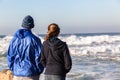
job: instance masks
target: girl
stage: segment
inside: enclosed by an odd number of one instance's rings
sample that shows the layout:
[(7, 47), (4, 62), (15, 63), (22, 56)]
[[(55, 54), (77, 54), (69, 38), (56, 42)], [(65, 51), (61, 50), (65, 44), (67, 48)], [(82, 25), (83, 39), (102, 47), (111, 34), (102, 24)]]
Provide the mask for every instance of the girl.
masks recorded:
[(71, 58), (67, 44), (59, 39), (58, 36), (60, 32), (60, 29), (58, 25), (54, 23), (53, 23), (48, 26), (48, 30), (47, 34), (45, 38), (45, 41), (43, 42), (43, 46), (42, 48), (40, 61), (42, 65), (46, 68), (45, 71), (45, 80), (65, 80), (66, 74), (71, 70), (72, 62)]

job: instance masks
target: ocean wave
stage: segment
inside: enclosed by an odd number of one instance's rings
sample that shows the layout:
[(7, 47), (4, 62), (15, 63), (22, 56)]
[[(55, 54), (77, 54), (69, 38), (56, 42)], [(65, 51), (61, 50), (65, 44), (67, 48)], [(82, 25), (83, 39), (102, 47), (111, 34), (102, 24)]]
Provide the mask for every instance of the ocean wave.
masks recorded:
[[(120, 56), (120, 35), (100, 35), (96, 36), (98, 35), (92, 36), (82, 36), (74, 35), (70, 35), (68, 36), (59, 36), (59, 38), (67, 43), (71, 54), (73, 55), (84, 56), (82, 55), (90, 56), (88, 55), (97, 56), (99, 55), (100, 56), (106, 55), (107, 56), (115, 56), (117, 57), (119, 53)], [(6, 54), (6, 52), (8, 48), (10, 41), (11, 40), (13, 36), (6, 36), (0, 39), (0, 55), (2, 55)], [(43, 43), (44, 40), (44, 37), (39, 36), (39, 37)]]
[(118, 35), (115, 36), (114, 34), (114, 36), (106, 35), (92, 36), (84, 36), (86, 37), (82, 36), (70, 35), (72, 36), (63, 37), (59, 37), (64, 41), (66, 41), (68, 45), (86, 45), (97, 44), (95, 45), (102, 44), (107, 44), (120, 43), (120, 36)]

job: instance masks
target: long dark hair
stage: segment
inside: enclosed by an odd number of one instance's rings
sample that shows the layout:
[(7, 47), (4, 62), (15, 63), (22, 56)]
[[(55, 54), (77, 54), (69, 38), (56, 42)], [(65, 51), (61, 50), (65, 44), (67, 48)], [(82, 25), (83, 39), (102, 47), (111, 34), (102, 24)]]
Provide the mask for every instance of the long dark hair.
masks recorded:
[[(51, 23), (48, 27), (48, 31), (45, 37), (45, 40), (47, 40), (53, 37), (57, 37), (58, 36), (60, 32), (60, 28), (59, 28), (58, 24), (54, 23)], [(51, 28), (51, 26), (52, 26), (52, 27)]]

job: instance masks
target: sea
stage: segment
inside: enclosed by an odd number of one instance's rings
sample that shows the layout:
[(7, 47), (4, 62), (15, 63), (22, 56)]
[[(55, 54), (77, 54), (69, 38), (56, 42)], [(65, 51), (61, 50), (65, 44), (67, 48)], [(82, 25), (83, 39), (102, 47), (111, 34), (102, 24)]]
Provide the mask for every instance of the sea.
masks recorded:
[[(60, 34), (59, 37), (62, 40), (66, 42), (69, 48), (72, 59), (72, 67), (71, 71), (67, 74), (66, 79), (67, 80), (120, 80), (120, 33), (78, 33), (74, 34)], [(4, 69), (8, 69), (7, 61), (6, 57), (7, 51), (10, 41), (11, 40), (13, 36), (11, 35), (1, 35), (0, 38), (0, 71), (2, 71)], [(44, 35), (40, 34), (38, 35), (37, 35), (41, 40), (43, 43), (44, 39)], [(45, 73), (41, 74), (40, 80), (44, 80), (44, 74)]]

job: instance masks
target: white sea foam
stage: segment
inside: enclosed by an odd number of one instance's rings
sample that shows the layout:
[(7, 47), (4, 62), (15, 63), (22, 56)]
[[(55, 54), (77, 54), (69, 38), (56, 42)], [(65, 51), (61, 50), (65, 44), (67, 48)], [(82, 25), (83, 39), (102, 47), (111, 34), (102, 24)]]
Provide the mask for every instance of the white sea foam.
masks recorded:
[(6, 55), (7, 50), (11, 39), (12, 39), (12, 36), (7, 36), (5, 37), (0, 39), (0, 56), (2, 56)]
[(114, 43), (118, 43), (116, 42), (120, 43), (120, 36), (111, 36), (107, 35), (93, 36), (85, 36), (87, 37), (80, 36), (73, 35), (65, 37), (60, 37), (61, 39), (65, 41), (70, 45), (88, 45), (97, 44), (95, 45), (100, 44), (104, 44), (109, 43), (113, 44)]
[[(71, 54), (77, 55), (81, 56), (79, 55), (115, 55), (120, 53), (120, 36), (111, 36), (107, 35), (91, 36), (84, 36), (86, 37), (82, 36), (71, 35), (69, 36), (60, 36), (59, 38), (66, 42), (68, 44)], [(7, 36), (5, 37), (0, 39), (0, 56), (2, 53), (2, 55), (6, 53), (6, 51), (8, 48), (9, 43), (12, 38), (12, 36)], [(43, 37), (39, 36), (39, 37), (43, 43), (44, 40)]]

